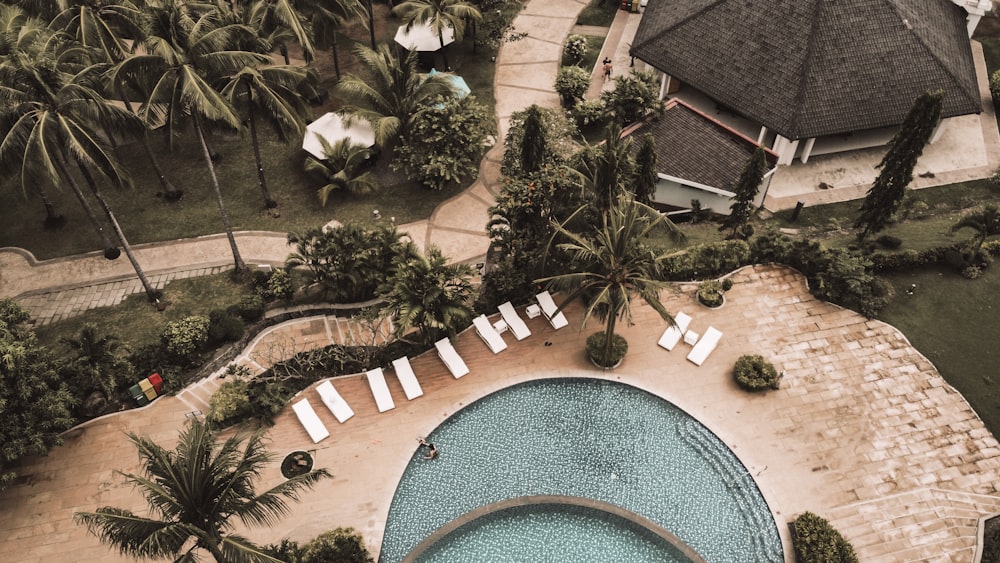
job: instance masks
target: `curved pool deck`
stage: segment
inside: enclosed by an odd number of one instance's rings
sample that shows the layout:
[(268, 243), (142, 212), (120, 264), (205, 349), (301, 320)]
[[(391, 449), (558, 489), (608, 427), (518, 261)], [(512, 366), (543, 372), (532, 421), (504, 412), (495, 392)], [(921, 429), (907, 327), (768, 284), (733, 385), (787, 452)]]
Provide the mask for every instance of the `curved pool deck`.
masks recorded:
[[(786, 550), (790, 554), (785, 522), (807, 509), (831, 520), (855, 545), (863, 561), (973, 560), (977, 517), (1000, 511), (1000, 447), (968, 405), (895, 328), (812, 298), (801, 275), (783, 267), (759, 266), (741, 270), (722, 310), (707, 310), (695, 303), (693, 284), (682, 284), (663, 300), (669, 310), (693, 315), (692, 330), (701, 333), (710, 325), (725, 333), (717, 349), (700, 368), (686, 361), (686, 344), (667, 352), (655, 344), (665, 325), (646, 305), (634, 308), (636, 325), (623, 330), (631, 349), (623, 365), (613, 371), (596, 370), (584, 357), (584, 340), (598, 325), (580, 331), (581, 310), (575, 305), (565, 310), (571, 326), (555, 332), (541, 317), (527, 321), (533, 335), (519, 343), (506, 334), (508, 349), (495, 358), (472, 330), (460, 334), (455, 346), (472, 371), (460, 380), (452, 378), (433, 352), (411, 360), (425, 395), (408, 402), (390, 371), (387, 378), (397, 408), (379, 414), (364, 377), (337, 378), (336, 385), (357, 415), (341, 425), (323, 408), (313, 388), (304, 391), (332, 436), (314, 446), (288, 407), (268, 433), (276, 455), (295, 449), (315, 450), (316, 463), (335, 475), (291, 507), (291, 514), (273, 528), (243, 531), (262, 544), (288, 537), (302, 542), (338, 525), (358, 528), (376, 557), (395, 488), (415, 448), (417, 435), (426, 435), (461, 407), (497, 390), (539, 377), (588, 377), (621, 381), (666, 399), (695, 417), (725, 442), (754, 476), (776, 519)], [(137, 471), (137, 457), (122, 431), (138, 432), (170, 444), (185, 419), (186, 406), (168, 396), (143, 409), (95, 421), (68, 434), (65, 445), (24, 465), (19, 482), (0, 495), (0, 553), (19, 553), (21, 561), (123, 561), (72, 522), (72, 512), (110, 505), (142, 510), (144, 504), (114, 471)], [(780, 389), (753, 396), (733, 385), (730, 370), (737, 356), (761, 352), (786, 373)], [(264, 487), (280, 481), (277, 462), (262, 478)]]

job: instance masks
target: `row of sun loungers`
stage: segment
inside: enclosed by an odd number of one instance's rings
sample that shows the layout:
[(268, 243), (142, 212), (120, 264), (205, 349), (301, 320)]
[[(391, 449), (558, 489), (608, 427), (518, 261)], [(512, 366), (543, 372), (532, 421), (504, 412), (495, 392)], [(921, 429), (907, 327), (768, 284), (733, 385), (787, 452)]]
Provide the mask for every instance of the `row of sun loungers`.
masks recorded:
[(669, 351), (673, 349), (683, 337), (686, 343), (693, 344), (693, 347), (686, 358), (700, 367), (717, 346), (723, 335), (721, 331), (711, 326), (706, 330), (705, 334), (700, 336), (696, 333), (688, 330), (692, 319), (687, 313), (679, 312), (674, 318), (675, 324), (668, 327), (658, 341), (658, 345)]
[[(509, 301), (498, 307), (502, 320), (495, 325), (491, 324), (485, 315), (478, 316), (473, 321), (476, 332), (495, 355), (508, 347), (500, 333), (509, 330), (518, 341), (530, 336), (531, 332)], [(306, 397), (292, 405), (294, 412), (314, 443), (318, 443), (330, 435)], [(354, 416), (354, 412), (333, 386), (332, 382), (328, 380), (317, 386), (316, 390), (322, 402), (338, 421), (342, 423)], [(379, 412), (384, 412), (395, 408), (382, 368), (375, 368), (365, 373)], [(393, 360), (393, 369), (409, 401), (422, 396), (423, 391), (406, 356)], [(435, 343), (439, 357), (456, 380), (469, 373), (469, 369), (448, 338), (444, 338)], [(541, 311), (556, 330), (569, 324), (547, 291), (536, 296)]]

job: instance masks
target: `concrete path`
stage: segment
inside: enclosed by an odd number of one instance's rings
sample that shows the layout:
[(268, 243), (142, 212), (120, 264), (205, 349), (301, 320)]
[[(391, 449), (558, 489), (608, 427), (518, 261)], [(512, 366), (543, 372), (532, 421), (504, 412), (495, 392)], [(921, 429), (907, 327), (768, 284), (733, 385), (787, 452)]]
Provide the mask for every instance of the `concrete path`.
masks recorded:
[[(678, 284), (663, 297), (667, 310), (691, 314), (693, 331), (702, 333), (712, 325), (725, 335), (701, 368), (686, 361), (686, 343), (668, 352), (655, 345), (666, 324), (644, 304), (634, 308), (636, 325), (621, 328), (631, 347), (623, 365), (614, 371), (598, 371), (584, 358), (585, 338), (596, 326), (581, 330), (582, 309), (574, 304), (565, 310), (571, 326), (555, 332), (542, 317), (526, 320), (533, 335), (520, 342), (504, 336), (509, 348), (496, 358), (471, 329), (459, 335), (454, 344), (472, 372), (456, 381), (432, 351), (410, 360), (425, 395), (408, 402), (391, 371), (386, 375), (396, 408), (379, 414), (364, 376), (336, 377), (335, 386), (357, 415), (341, 425), (325, 410), (313, 388), (302, 391), (333, 435), (314, 445), (289, 407), (280, 413), (267, 433), (275, 455), (295, 450), (309, 450), (334, 476), (291, 507), (290, 515), (271, 528), (235, 531), (264, 544), (287, 537), (304, 542), (335, 526), (354, 526), (377, 555), (395, 489), (417, 445), (413, 437), (427, 434), (458, 410), (499, 389), (536, 378), (580, 377), (621, 381), (669, 400), (702, 422), (739, 456), (770, 506), (789, 561), (792, 557), (785, 523), (806, 509), (826, 517), (854, 544), (862, 561), (880, 563), (911, 561), (973, 561), (978, 518), (1000, 510), (1000, 446), (965, 401), (896, 329), (811, 297), (802, 276), (786, 268), (761, 266), (740, 269), (722, 310), (707, 310), (696, 303), (695, 284)], [(17, 554), (18, 562), (69, 561), (126, 561), (72, 522), (73, 512), (109, 505), (143, 511), (146, 506), (117, 471), (137, 472), (137, 457), (123, 432), (136, 432), (169, 446), (191, 408), (177, 397), (162, 397), (146, 407), (95, 420), (66, 434), (66, 443), (46, 456), (25, 460), (17, 482), (0, 495), (0, 554)], [(329, 320), (318, 316), (277, 327), (245, 351), (245, 358), (270, 350), (322, 344), (329, 337)], [(730, 372), (736, 358), (747, 353), (761, 353), (786, 374), (779, 390), (750, 395), (736, 388)], [(275, 486), (281, 479), (277, 462), (263, 473), (260, 487)]]

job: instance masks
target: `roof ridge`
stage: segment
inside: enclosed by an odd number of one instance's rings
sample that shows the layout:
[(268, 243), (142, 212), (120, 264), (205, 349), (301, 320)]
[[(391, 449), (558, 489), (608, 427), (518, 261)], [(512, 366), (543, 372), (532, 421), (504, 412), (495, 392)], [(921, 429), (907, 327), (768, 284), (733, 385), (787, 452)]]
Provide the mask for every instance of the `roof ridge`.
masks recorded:
[[(794, 106), (795, 110), (788, 121), (788, 129), (794, 136), (798, 126), (798, 122), (804, 109), (804, 103), (805, 93), (808, 87), (809, 83), (806, 78), (809, 74), (813, 61), (812, 55), (818, 40), (816, 31), (823, 19), (820, 13), (825, 6), (826, 0), (813, 0), (814, 4), (811, 24), (808, 42), (803, 59), (803, 64), (799, 74), (798, 86), (796, 94), (794, 98), (795, 102)], [(789, 140), (797, 140), (790, 137)]]
[[(650, 34), (648, 41), (652, 41), (659, 39), (659, 35), (665, 34), (668, 30), (680, 27), (696, 16), (701, 14), (717, 5), (729, 1), (727, 0), (710, 0), (701, 8), (691, 12), (688, 16), (677, 21), (673, 25), (667, 26), (663, 29), (657, 29), (655, 34)], [(633, 42), (630, 46), (630, 54), (634, 49), (643, 47), (647, 42), (641, 42), (637, 44)]]

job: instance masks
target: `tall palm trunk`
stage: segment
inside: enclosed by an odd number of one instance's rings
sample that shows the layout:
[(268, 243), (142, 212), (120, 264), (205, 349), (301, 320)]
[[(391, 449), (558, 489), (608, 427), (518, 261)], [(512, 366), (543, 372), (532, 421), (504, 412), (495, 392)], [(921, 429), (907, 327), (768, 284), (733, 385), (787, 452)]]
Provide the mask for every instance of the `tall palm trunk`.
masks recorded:
[(53, 229), (60, 228), (65, 222), (65, 217), (57, 213), (56, 208), (44, 189), (38, 186), (37, 191), (42, 201), (45, 213), (44, 225), (46, 229)]
[(373, 4), (372, 0), (367, 0), (367, 5), (369, 21), (369, 26), (368, 24), (370, 35), (371, 47), (373, 50), (376, 49), (375, 27), (374, 20), (373, 8)]
[(214, 165), (208, 145), (206, 141), (204, 131), (200, 117), (197, 113), (193, 112), (192, 117), (194, 124), (202, 149), (204, 159), (209, 170), (211, 183), (214, 194), (216, 197), (218, 207), (232, 252), (234, 260), (234, 275), (242, 274), (246, 270), (246, 265), (241, 256), (235, 239), (229, 219), (228, 213), (223, 200)]
[(248, 116), (251, 135), (259, 182), (263, 195), (266, 209), (271, 209), (277, 207), (277, 202), (272, 198), (267, 186), (260, 150), (256, 124), (256, 120), (253, 102), (253, 91), (248, 82), (246, 87), (248, 98)]
[(55, 162), (58, 167), (60, 175), (66, 180), (74, 194), (80, 202), (85, 212), (100, 238), (102, 245), (105, 250), (115, 246), (108, 237), (95, 212), (74, 178), (69, 172), (66, 161), (62, 155), (58, 155)]
[(332, 38), (331, 49), (333, 57), (335, 67), (335, 71), (338, 81), (341, 77), (341, 72), (339, 62), (339, 57), (337, 43), (338, 38), (337, 37), (336, 29), (332, 29)]
[[(142, 132), (142, 145), (164, 191), (164, 198), (170, 201), (176, 201), (180, 199), (182, 192), (175, 187), (166, 177), (162, 168), (159, 164), (148, 138), (148, 128)], [(131, 103), (126, 95), (121, 95), (126, 107), (130, 113), (134, 113)]]

